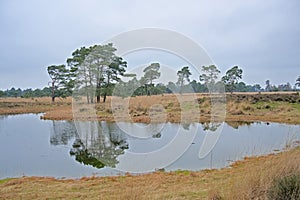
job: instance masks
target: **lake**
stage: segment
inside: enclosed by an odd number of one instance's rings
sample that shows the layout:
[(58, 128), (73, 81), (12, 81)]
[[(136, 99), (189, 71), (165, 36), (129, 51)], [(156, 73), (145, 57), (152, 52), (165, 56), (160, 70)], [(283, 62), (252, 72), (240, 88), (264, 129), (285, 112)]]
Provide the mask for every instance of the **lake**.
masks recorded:
[(181, 124), (171, 123), (159, 124), (119, 123), (97, 122), (86, 122), (60, 121), (40, 120), (40, 115), (32, 114), (24, 114), (20, 115), (8, 115), (0, 116), (0, 178), (27, 176), (49, 176), (59, 178), (76, 178), (84, 176), (102, 176), (124, 174), (125, 171), (134, 172), (148, 172), (162, 169), (166, 171), (181, 170), (198, 170), (214, 168), (220, 168), (228, 166), (234, 161), (242, 159), (246, 156), (255, 156), (278, 152), (300, 140), (300, 126), (275, 123), (230, 123), (214, 124), (204, 123)]

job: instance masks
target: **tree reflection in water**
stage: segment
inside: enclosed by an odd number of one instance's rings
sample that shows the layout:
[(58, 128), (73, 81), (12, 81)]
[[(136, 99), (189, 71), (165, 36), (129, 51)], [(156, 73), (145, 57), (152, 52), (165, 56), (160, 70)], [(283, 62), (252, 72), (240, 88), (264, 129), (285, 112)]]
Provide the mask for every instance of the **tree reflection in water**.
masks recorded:
[(228, 125), (235, 129), (238, 129), (240, 125), (241, 126), (246, 126), (244, 125), (249, 126), (255, 122), (240, 121), (229, 121), (225, 123), (227, 123), (227, 125)]
[[(225, 123), (227, 124), (227, 125), (235, 129), (237, 129), (241, 126), (249, 126), (255, 122), (241, 121), (229, 121)], [(203, 123), (202, 124), (202, 125), (204, 131), (210, 130), (208, 131), (213, 131), (213, 132), (215, 131), (220, 127), (221, 123), (218, 123), (214, 122), (215, 123), (209, 122), (205, 122)], [(255, 123), (260, 123), (258, 122), (257, 122)]]
[(76, 128), (73, 122), (74, 121), (52, 121), (53, 125), (53, 128), (50, 133), (50, 144), (53, 145), (67, 145), (76, 135)]
[(90, 165), (97, 168), (102, 168), (106, 166), (115, 168), (118, 163), (117, 156), (124, 154), (124, 150), (128, 148), (128, 144), (126, 141), (125, 135), (115, 124), (103, 122), (77, 122), (77, 132), (74, 122), (69, 122), (53, 121), (53, 133), (51, 134), (50, 143), (53, 145), (66, 145), (71, 140), (75, 138), (75, 140), (70, 151), (70, 155), (75, 157), (76, 160), (81, 163), (86, 165)]
[(7, 115), (0, 115), (0, 131), (2, 131), (2, 126), (4, 125), (1, 125), (5, 122), (3, 121), (9, 116)]
[(86, 165), (90, 165), (97, 168), (102, 168), (106, 165), (100, 161), (96, 158), (90, 153), (89, 152), (83, 145), (82, 141), (80, 139), (76, 139), (73, 145), (72, 144), (73, 148), (70, 151), (70, 155), (73, 156), (75, 156), (75, 159), (79, 162)]
[(203, 124), (202, 122), (203, 131), (208, 131), (208, 130), (213, 132), (217, 130), (221, 125), (221, 123), (213, 122), (204, 122)]

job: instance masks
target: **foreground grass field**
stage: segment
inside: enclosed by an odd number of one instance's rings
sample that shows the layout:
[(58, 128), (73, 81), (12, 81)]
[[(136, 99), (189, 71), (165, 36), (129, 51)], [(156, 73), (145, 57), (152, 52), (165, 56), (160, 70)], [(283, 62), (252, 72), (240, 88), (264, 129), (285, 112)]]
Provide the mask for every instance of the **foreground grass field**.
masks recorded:
[[(103, 121), (115, 121), (114, 112), (119, 113), (124, 113), (124, 116), (117, 119), (125, 121), (131, 120), (135, 122), (151, 123), (151, 115), (158, 122), (179, 122), (182, 120), (181, 116), (184, 112), (184, 119), (190, 122), (206, 122), (210, 121), (212, 116), (211, 101), (212, 100), (208, 94), (186, 94), (179, 96), (170, 94), (166, 95), (141, 96), (122, 99), (114, 96), (114, 102), (118, 102), (115, 108), (111, 107), (112, 98), (110, 96), (105, 103), (96, 104), (95, 107), (97, 111), (97, 119)], [(261, 94), (255, 93), (226, 94), (226, 122), (249, 121), (261, 121), (276, 122), (296, 124), (300, 124), (300, 98), (299, 93), (265, 93)], [(51, 102), (51, 98), (35, 98), (31, 99), (17, 98), (2, 98), (0, 101), (0, 114), (40, 113), (41, 112), (45, 113), (42, 118), (56, 120), (73, 120), (72, 105), (72, 98), (63, 99), (59, 99), (54, 103)], [(123, 108), (127, 100), (129, 103), (129, 110), (127, 107)]]
[(157, 172), (149, 174), (139, 175), (134, 176), (129, 174), (124, 176), (114, 177), (95, 177), (67, 180), (60, 180), (52, 178), (42, 177), (27, 177), (3, 180), (0, 181), (0, 199), (265, 199), (271, 184), (274, 178), (285, 176), (294, 173), (300, 174), (300, 147), (288, 151), (266, 156), (250, 158), (246, 158), (242, 161), (234, 163), (231, 167), (218, 170), (208, 170), (197, 172), (186, 171), (166, 172)]

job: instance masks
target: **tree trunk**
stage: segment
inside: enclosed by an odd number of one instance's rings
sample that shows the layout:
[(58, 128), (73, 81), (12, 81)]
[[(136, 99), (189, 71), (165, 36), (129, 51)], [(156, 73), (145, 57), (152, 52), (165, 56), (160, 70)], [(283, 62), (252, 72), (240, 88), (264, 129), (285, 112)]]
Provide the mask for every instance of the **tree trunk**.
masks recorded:
[(52, 82), (52, 86), (51, 90), (52, 94), (52, 102), (55, 102), (55, 85), (53, 80)]
[(102, 66), (98, 66), (97, 69), (96, 85), (96, 99), (97, 103), (100, 103), (100, 99), (101, 93), (100, 95), (101, 83), (101, 76), (103, 72), (103, 66), (101, 65)]
[(89, 100), (89, 95), (87, 94), (86, 98), (87, 96), (87, 103), (89, 104), (90, 103)]
[(145, 90), (147, 91), (145, 91), (147, 96), (150, 96), (148, 90), (148, 84), (145, 85)]
[(110, 76), (108, 76), (108, 80), (104, 93), (104, 97), (103, 102), (105, 103), (107, 95), (107, 91), (110, 83), (109, 78), (110, 80)]
[(96, 86), (96, 93), (97, 103), (100, 103), (100, 99), (101, 95), (100, 93), (101, 85), (99, 81)]
[(90, 98), (90, 102), (93, 103), (94, 103), (94, 98), (93, 94)]
[(96, 102), (99, 103), (100, 103), (100, 96), (101, 98), (100, 91), (100, 85), (97, 85), (96, 90)]
[(105, 103), (107, 95), (106, 91), (104, 94), (103, 102)]
[(104, 104), (106, 101), (107, 93), (108, 87), (108, 83), (107, 85), (104, 92), (103, 99)]

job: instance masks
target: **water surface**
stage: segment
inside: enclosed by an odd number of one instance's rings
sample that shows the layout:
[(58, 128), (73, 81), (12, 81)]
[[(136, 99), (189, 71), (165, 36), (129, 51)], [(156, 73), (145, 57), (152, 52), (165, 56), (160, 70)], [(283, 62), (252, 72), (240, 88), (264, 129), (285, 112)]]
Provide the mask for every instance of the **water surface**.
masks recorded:
[(72, 121), (60, 121), (40, 120), (40, 115), (30, 114), (14, 115), (0, 116), (0, 178), (27, 176), (45, 176), (74, 178), (78, 177), (96, 175), (100, 176), (121, 174), (123, 172), (113, 169), (124, 165), (124, 159), (127, 167), (138, 166), (144, 163), (128, 163), (127, 159), (131, 153), (140, 154), (154, 152), (167, 146), (181, 133), (183, 141), (193, 130), (195, 134), (185, 152), (173, 163), (163, 168), (167, 171), (176, 170), (198, 170), (212, 168), (219, 168), (227, 166), (234, 161), (241, 159), (246, 156), (263, 155), (281, 150), (295, 141), (300, 140), (300, 126), (274, 123), (253, 123), (239, 124), (235, 123), (225, 124), (218, 140), (212, 151), (203, 158), (199, 158), (199, 149), (206, 135), (214, 132), (221, 124), (202, 124), (196, 123), (183, 125), (170, 123), (153, 125), (122, 123), (125, 127), (133, 133), (137, 132), (146, 137), (140, 138), (132, 134), (126, 134), (126, 131), (120, 129), (116, 123), (96, 122), (81, 122), (76, 126), (83, 130), (77, 131), (75, 125)]

